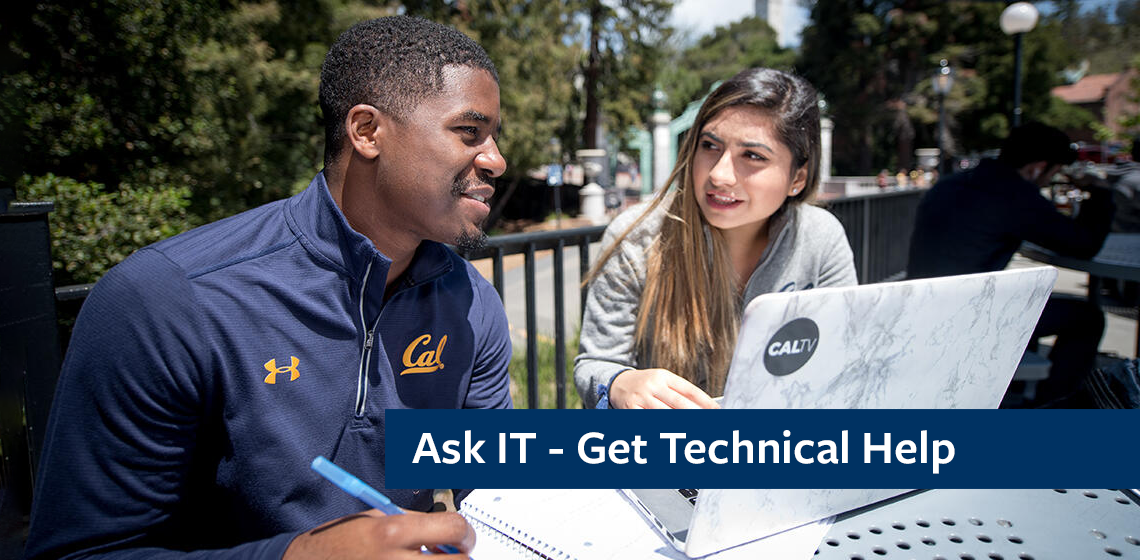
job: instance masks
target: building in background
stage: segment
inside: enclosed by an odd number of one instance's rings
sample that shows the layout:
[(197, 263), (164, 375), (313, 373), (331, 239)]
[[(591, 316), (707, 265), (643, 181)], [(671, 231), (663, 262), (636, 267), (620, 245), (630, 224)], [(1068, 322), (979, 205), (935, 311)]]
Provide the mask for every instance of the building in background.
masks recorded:
[[(755, 0), (755, 16), (764, 20), (776, 31), (778, 44), (782, 46), (788, 45), (792, 42), (793, 36), (792, 30), (787, 24), (785, 16), (785, 4), (795, 0)], [(799, 30), (794, 30), (797, 35)]]
[[(1130, 99), (1133, 90), (1132, 83), (1137, 77), (1137, 71), (1131, 70), (1108, 74), (1093, 74), (1084, 76), (1074, 83), (1053, 88), (1051, 94), (1070, 104), (1090, 111), (1098, 121), (1115, 133), (1128, 132), (1122, 130), (1119, 121), (1121, 117), (1135, 114), (1140, 108), (1134, 100)], [(1065, 131), (1073, 141), (1095, 143), (1094, 131), (1090, 128)]]

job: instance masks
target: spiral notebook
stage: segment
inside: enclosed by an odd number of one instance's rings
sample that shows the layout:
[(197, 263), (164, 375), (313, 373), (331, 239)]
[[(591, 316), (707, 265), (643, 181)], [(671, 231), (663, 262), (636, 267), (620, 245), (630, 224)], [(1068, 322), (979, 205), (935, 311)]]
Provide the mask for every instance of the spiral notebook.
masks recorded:
[[(476, 531), (477, 541), (472, 556), (473, 560), (522, 559), (546, 558), (551, 560), (620, 559), (650, 556), (657, 550), (667, 553), (662, 558), (684, 558), (646, 526), (638, 514), (628, 506), (614, 490), (497, 490), (481, 489), (473, 491), (463, 502), (460, 511)], [(604, 522), (599, 515), (599, 509), (606, 509)]]
[[(477, 540), (470, 557), (476, 560), (533, 560), (537, 558), (553, 560), (607, 560), (648, 558), (682, 560), (687, 558), (655, 532), (617, 490), (507, 490), (477, 489), (463, 501), (460, 511), (476, 532)], [(717, 560), (751, 560), (764, 557), (786, 560), (809, 560), (832, 523), (828, 521), (812, 524), (714, 555)]]

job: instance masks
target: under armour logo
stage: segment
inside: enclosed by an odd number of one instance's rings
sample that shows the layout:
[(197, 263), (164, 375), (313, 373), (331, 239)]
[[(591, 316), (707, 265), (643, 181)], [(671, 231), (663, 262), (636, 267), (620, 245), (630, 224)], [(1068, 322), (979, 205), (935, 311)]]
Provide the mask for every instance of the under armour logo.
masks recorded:
[(297, 368), (299, 364), (299, 359), (290, 355), (290, 365), (278, 367), (275, 359), (271, 359), (264, 364), (264, 368), (269, 372), (263, 381), (268, 384), (276, 384), (276, 377), (278, 373), (290, 373), (290, 381), (297, 380), (300, 374)]

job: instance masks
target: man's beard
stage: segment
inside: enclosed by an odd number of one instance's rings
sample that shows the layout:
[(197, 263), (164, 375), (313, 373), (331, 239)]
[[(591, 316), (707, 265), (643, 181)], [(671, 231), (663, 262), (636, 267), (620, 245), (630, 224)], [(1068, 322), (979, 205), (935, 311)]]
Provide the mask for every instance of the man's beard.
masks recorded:
[(459, 249), (466, 252), (475, 251), (483, 248), (486, 244), (488, 240), (486, 233), (479, 229), (475, 235), (466, 231), (457, 236), (454, 245)]
[[(481, 249), (487, 244), (488, 237), (482, 228), (483, 224), (476, 224), (476, 233), (465, 231), (458, 235), (454, 242), (455, 246), (462, 251), (473, 251)], [(461, 198), (465, 192), (476, 184), (475, 180), (458, 178), (453, 183), (451, 190), (451, 194), (457, 198)]]

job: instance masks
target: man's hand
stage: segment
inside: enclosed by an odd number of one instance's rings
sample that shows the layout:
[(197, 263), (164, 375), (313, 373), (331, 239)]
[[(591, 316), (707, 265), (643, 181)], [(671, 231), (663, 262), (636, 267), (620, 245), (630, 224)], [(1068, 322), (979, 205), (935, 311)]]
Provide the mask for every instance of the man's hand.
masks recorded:
[(627, 370), (618, 375), (611, 385), (609, 395), (611, 406), (617, 408), (675, 409), (719, 408), (718, 404), (702, 390), (683, 378), (667, 370), (654, 368), (642, 370)]
[(466, 559), (475, 542), (474, 531), (461, 516), (455, 513), (427, 513), (409, 512), (405, 515), (386, 516), (374, 509), (334, 520), (296, 537), (286, 551), (283, 560), (333, 559), (342, 560), (364, 559), (378, 560), (421, 559), (421, 545), (430, 549), (442, 544), (452, 545), (462, 552), (447, 558)]
[(1104, 191), (1111, 191), (1112, 186), (1106, 179), (1101, 177), (1096, 173), (1082, 167), (1077, 167), (1068, 173), (1070, 181), (1077, 188), (1094, 193), (1099, 190)]

